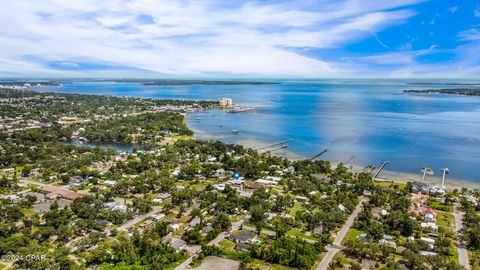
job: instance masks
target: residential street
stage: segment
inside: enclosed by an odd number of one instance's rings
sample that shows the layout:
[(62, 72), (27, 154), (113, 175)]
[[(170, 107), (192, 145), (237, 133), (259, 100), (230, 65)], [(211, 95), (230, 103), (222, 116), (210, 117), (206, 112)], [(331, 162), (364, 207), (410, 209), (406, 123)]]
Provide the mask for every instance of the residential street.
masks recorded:
[(139, 222), (152, 216), (157, 213), (163, 209), (164, 208), (160, 206), (157, 206), (153, 207), (152, 211), (148, 212), (147, 214), (141, 215), (133, 219), (126, 222), (117, 228), (119, 230), (127, 230), (134, 225)]
[(349, 230), (353, 224), (356, 217), (360, 212), (362, 210), (363, 204), (366, 200), (363, 196), (360, 201), (341, 229), (338, 233), (332, 245), (326, 246), (327, 252), (318, 266), (316, 270), (326, 270), (331, 261), (337, 252), (342, 249), (341, 243)]
[(468, 254), (465, 244), (460, 238), (461, 234), (460, 235), (460, 231), (463, 227), (463, 213), (461, 212), (461, 208), (457, 201), (454, 205), (455, 230), (457, 234), (457, 244), (459, 263), (466, 269), (470, 269)]
[[(60, 187), (58, 186), (53, 185), (53, 183), (43, 183), (30, 180), (26, 178), (23, 178), (19, 181), (25, 184), (29, 184), (39, 186), (40, 188), (47, 187), (53, 187), (58, 188)], [(90, 195), (91, 193), (85, 190), (78, 190), (77, 193), (84, 195)], [(63, 189), (69, 190), (67, 186), (62, 186), (60, 188), (65, 188)], [(26, 192), (30, 192), (29, 188)]]

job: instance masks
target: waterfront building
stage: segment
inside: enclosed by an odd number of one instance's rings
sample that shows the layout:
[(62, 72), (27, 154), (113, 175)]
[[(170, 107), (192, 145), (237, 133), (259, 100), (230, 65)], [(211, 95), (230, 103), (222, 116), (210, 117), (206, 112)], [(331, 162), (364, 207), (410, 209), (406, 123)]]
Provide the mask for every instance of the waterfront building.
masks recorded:
[(231, 98), (223, 97), (219, 99), (219, 105), (223, 107), (228, 107), (233, 106), (233, 100)]

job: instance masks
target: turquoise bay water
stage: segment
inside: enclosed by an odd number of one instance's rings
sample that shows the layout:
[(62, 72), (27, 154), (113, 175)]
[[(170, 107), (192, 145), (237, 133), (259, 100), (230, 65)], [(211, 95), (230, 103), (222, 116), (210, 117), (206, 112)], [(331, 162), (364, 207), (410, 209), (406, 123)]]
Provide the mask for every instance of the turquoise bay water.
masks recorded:
[[(403, 89), (424, 89), (458, 87), (441, 85), (407, 85), (405, 80), (346, 80), (333, 79), (313, 81), (280, 81), (280, 84), (264, 85), (219, 85), (197, 86), (146, 86), (134, 83), (96, 82), (74, 82), (65, 84), (58, 88), (47, 88), (52, 91), (137, 97), (200, 100), (215, 100), (224, 96), (231, 97), (236, 104), (258, 107), (254, 111), (232, 114), (217, 110), (196, 113), (189, 115), (188, 121), (191, 128), (199, 131), (199, 137), (206, 139), (217, 139), (225, 142), (232, 143), (248, 139), (260, 140), (266, 143), (292, 139), (287, 149), (301, 156), (311, 157), (325, 149), (329, 149), (321, 158), (336, 162), (347, 161), (353, 164), (361, 165), (380, 164), (382, 160), (389, 160), (388, 170), (415, 173), (420, 173), (421, 166), (430, 165), (438, 176), (441, 168), (448, 167), (452, 178), (480, 182), (480, 98), (448, 95), (425, 95), (403, 94)], [(239, 136), (226, 136), (216, 132), (230, 131), (234, 129), (239, 130)]]

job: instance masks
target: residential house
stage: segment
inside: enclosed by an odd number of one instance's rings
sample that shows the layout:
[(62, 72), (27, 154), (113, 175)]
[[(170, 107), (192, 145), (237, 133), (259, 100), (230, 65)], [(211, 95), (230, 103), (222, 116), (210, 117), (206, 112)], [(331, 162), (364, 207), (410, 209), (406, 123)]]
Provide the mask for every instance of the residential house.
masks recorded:
[(387, 240), (388, 239), (380, 239), (378, 242), (379, 245), (383, 245), (388, 246), (392, 248), (396, 249), (397, 245), (395, 242)]
[(187, 244), (184, 240), (176, 238), (169, 237), (165, 237), (165, 240), (169, 242), (170, 244), (175, 250), (177, 252), (184, 250)]
[(429, 228), (436, 231), (438, 230), (438, 225), (432, 222), (422, 222), (421, 224), (421, 228), (424, 229)]
[(171, 197), (171, 194), (169, 193), (162, 193), (160, 194), (156, 197), (156, 198), (152, 200), (153, 202), (158, 204)]
[(159, 215), (155, 215), (151, 216), (153, 220), (157, 222), (162, 221), (165, 217), (165, 215), (163, 214), (157, 214)]
[(411, 192), (416, 194), (421, 193), (419, 194), (429, 195), (430, 190), (430, 186), (428, 184), (419, 182), (414, 182), (413, 184), (412, 182)]
[(422, 241), (428, 244), (428, 245), (431, 251), (432, 250), (434, 249), (435, 241), (434, 239), (427, 237), (422, 237), (421, 236), (420, 241)]
[(258, 179), (254, 181), (254, 183), (261, 184), (267, 186), (274, 186), (278, 185), (278, 182), (264, 179)]
[(241, 251), (250, 252), (251, 250), (251, 246), (249, 244), (243, 243), (237, 243), (235, 247), (236, 247), (236, 249)]
[(115, 201), (113, 202), (108, 202), (104, 203), (104, 207), (109, 210), (114, 211), (126, 212), (127, 210), (127, 206), (121, 203)]
[(387, 210), (380, 207), (376, 207), (372, 208), (372, 214), (375, 218), (379, 219), (378, 218), (388, 215), (388, 211)]
[(104, 219), (100, 219), (95, 221), (96, 224), (101, 226), (103, 227), (107, 227), (113, 224), (112, 223), (112, 222), (109, 221)]
[(108, 186), (112, 187), (116, 185), (117, 183), (117, 181), (113, 180), (107, 180), (103, 183), (107, 186)]
[(324, 225), (322, 224), (318, 224), (320, 225), (316, 225), (314, 228), (313, 232), (314, 234), (318, 234), (318, 235), (323, 233), (324, 229)]
[(426, 208), (428, 209), (424, 209), (421, 213), (425, 221), (435, 223), (436, 221), (437, 213), (431, 208)]
[(189, 222), (189, 226), (192, 228), (199, 224), (200, 224), (201, 220), (199, 217), (195, 217), (194, 219)]
[(251, 232), (242, 231), (238, 234), (230, 234), (228, 238), (230, 240), (236, 243), (253, 243), (257, 240), (257, 236), (256, 234)]
[(296, 196), (296, 201), (299, 202), (307, 202), (308, 200), (308, 198), (303, 196)]

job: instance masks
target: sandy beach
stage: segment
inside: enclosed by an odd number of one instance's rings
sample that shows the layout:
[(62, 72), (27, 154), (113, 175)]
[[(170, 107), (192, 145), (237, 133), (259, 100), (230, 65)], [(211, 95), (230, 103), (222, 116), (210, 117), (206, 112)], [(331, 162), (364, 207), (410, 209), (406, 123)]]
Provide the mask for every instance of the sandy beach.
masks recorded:
[[(387, 181), (398, 183), (416, 182), (421, 181), (422, 175), (419, 169), (418, 174), (394, 171), (384, 169), (376, 180)], [(480, 183), (477, 183), (461, 179), (452, 178), (447, 175), (445, 183), (448, 190), (465, 188), (476, 189), (480, 188)], [(310, 157), (300, 155), (291, 151), (287, 148), (283, 148), (272, 152), (272, 154), (294, 160), (306, 159)], [(254, 149), (269, 144), (268, 142), (255, 139), (243, 139), (236, 142), (245, 147)], [(427, 175), (425, 178), (425, 182), (431, 184), (441, 184), (441, 175), (431, 176)], [(354, 164), (344, 164), (354, 172), (362, 172), (365, 167)], [(195, 130), (190, 127), (195, 133), (201, 133), (201, 130)], [(333, 167), (337, 165), (332, 162)]]

